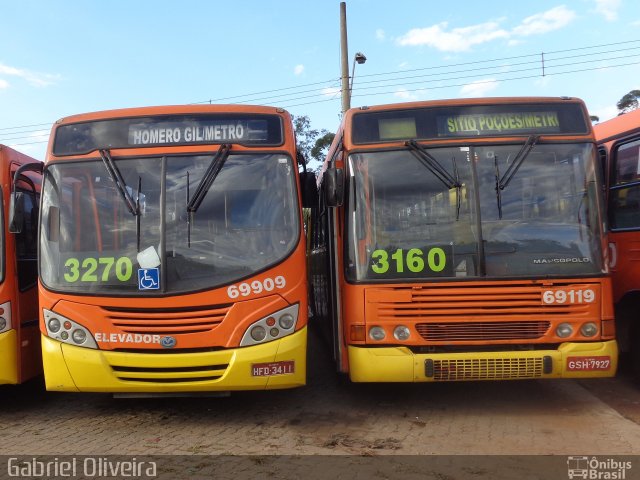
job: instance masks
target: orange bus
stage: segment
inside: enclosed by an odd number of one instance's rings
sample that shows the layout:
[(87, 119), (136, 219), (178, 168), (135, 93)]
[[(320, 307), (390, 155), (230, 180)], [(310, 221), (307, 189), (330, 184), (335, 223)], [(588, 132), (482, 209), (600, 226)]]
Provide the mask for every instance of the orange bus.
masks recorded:
[(594, 129), (601, 155), (603, 170), (607, 179), (610, 264), (612, 275), (617, 334), (621, 352), (629, 354), (633, 370), (640, 379), (640, 321), (637, 316), (640, 305), (640, 110), (636, 110), (596, 125)]
[[(41, 176), (31, 170), (39, 168), (40, 162), (3, 145), (0, 145), (0, 223), (2, 227), (0, 240), (0, 384), (18, 384), (42, 373), (38, 321), (37, 294), (37, 226), (38, 204), (40, 193)], [(20, 225), (11, 228), (7, 221), (13, 188), (21, 195), (20, 207), (23, 213)], [(10, 230), (15, 230), (20, 233), (11, 234)]]
[(346, 113), (323, 166), (317, 207), (313, 211), (310, 262), (314, 317), (331, 338), (338, 369), (356, 382), (408, 382), (613, 376), (618, 364), (610, 280), (606, 266), (602, 192), (593, 133), (583, 101), (569, 98), (498, 98), (432, 101), (356, 108)]
[(297, 154), (291, 116), (284, 110), (271, 107), (209, 105), (136, 108), (83, 114), (61, 119), (53, 125), (44, 166), (39, 237), (39, 282), (40, 324), (45, 382), (47, 390), (107, 392), (127, 395), (290, 388), (306, 384), (307, 296), (305, 246), (302, 224), (300, 177), (315, 179), (304, 172), (298, 175)]

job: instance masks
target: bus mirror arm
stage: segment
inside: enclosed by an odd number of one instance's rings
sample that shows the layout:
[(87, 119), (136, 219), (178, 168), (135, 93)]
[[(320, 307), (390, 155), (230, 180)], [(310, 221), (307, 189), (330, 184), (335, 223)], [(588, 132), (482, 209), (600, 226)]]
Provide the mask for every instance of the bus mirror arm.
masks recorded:
[(344, 200), (344, 173), (343, 169), (333, 167), (326, 170), (323, 175), (323, 179), (326, 204), (330, 207), (337, 207), (342, 205)]
[(303, 171), (299, 173), (301, 189), (302, 199), (302, 204), (303, 208), (316, 208), (318, 205), (317, 196), (316, 177), (314, 172)]

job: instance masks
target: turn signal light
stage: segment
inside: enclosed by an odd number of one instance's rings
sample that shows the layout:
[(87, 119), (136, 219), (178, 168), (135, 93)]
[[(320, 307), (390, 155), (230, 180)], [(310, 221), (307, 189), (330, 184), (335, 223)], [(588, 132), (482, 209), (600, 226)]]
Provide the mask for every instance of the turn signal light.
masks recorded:
[(350, 336), (350, 340), (353, 341), (365, 341), (366, 335), (365, 326), (363, 325), (352, 325), (351, 327)]

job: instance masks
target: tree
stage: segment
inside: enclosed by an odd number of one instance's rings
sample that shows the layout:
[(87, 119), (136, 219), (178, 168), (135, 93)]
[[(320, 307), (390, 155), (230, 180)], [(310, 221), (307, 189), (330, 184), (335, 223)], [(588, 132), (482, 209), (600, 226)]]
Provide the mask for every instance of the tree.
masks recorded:
[(627, 113), (631, 111), (636, 110), (639, 106), (640, 90), (632, 90), (626, 94), (620, 99), (616, 105), (619, 111), (619, 114)]
[[(301, 116), (293, 116), (294, 129), (296, 133), (296, 139), (298, 151), (302, 154), (308, 167), (315, 171), (319, 169), (324, 160), (327, 151), (333, 140), (334, 134), (324, 129), (318, 130), (311, 127), (309, 116), (303, 115)], [(320, 165), (311, 165), (312, 160), (316, 161)]]

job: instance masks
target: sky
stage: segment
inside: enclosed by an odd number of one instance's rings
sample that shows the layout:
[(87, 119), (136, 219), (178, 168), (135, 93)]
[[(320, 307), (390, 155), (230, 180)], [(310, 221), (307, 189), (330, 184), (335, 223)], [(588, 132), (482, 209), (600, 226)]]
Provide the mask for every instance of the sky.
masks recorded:
[[(202, 103), (248, 103), (283, 107), (294, 115), (308, 115), (313, 128), (335, 131), (340, 121), (340, 0), (100, 0), (0, 0), (0, 142), (38, 159), (44, 159), (50, 127), (58, 119), (78, 113), (139, 106)], [(629, 91), (640, 88), (640, 3), (636, 0), (510, 1), (346, 0), (350, 76), (354, 75), (351, 107), (432, 99), (504, 96), (572, 96), (584, 99), (590, 112), (604, 121), (617, 115), (616, 103)], [(366, 55), (366, 64), (353, 64), (356, 51)]]

